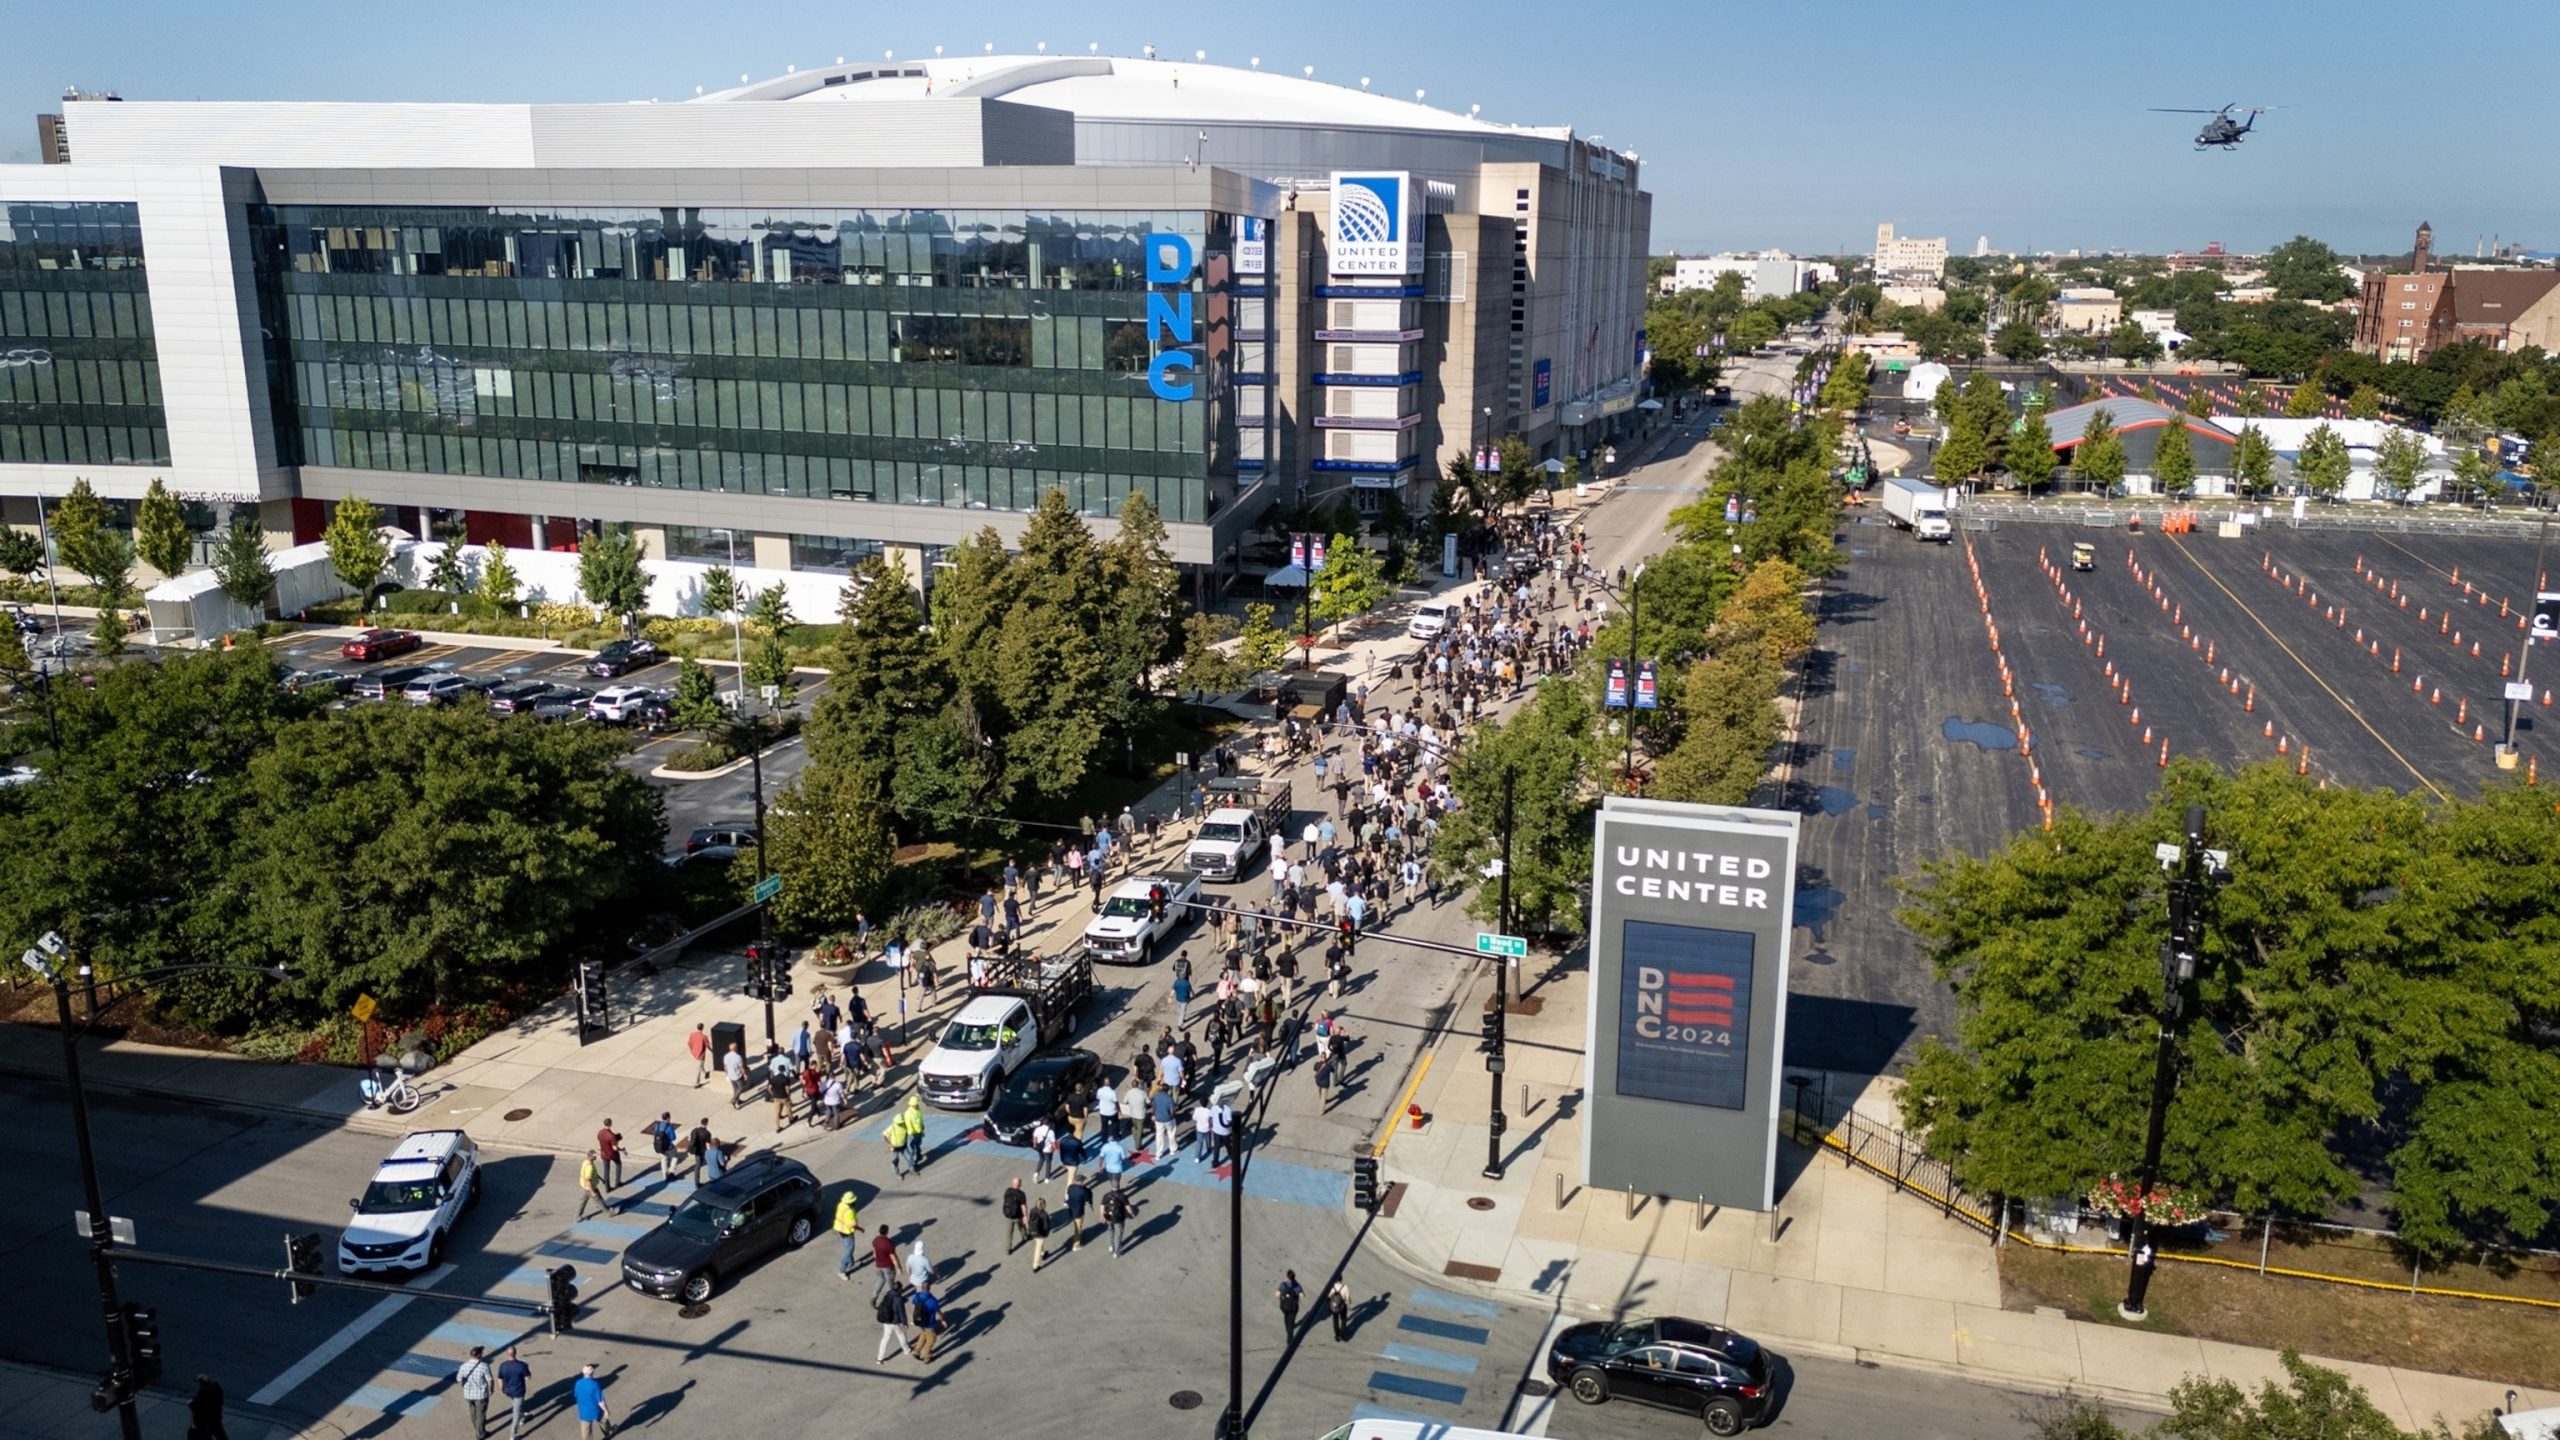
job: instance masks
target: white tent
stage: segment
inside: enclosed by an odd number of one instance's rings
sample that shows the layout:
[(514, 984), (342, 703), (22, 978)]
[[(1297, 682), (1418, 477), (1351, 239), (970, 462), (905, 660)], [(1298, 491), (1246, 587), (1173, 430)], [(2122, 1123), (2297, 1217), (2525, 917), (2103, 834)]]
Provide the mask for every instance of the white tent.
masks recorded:
[(1952, 372), (1946, 365), (1936, 362), (1925, 362), (1912, 368), (1905, 376), (1903, 384), (1903, 396), (1909, 402), (1925, 406), (1931, 404), (1939, 388), (1950, 381)]
[(1281, 588), (1304, 589), (1308, 584), (1308, 572), (1301, 566), (1293, 563), (1269, 573), (1264, 580), (1264, 588)]
[[(208, 643), (232, 631), (252, 629), (266, 617), (264, 610), (241, 606), (223, 593), (213, 571), (192, 571), (162, 582), (143, 596), (156, 643)], [(276, 579), (272, 593), (278, 613), (290, 615), (310, 606), (352, 593), (336, 577), (323, 542), (314, 542), (270, 554), (268, 561)]]

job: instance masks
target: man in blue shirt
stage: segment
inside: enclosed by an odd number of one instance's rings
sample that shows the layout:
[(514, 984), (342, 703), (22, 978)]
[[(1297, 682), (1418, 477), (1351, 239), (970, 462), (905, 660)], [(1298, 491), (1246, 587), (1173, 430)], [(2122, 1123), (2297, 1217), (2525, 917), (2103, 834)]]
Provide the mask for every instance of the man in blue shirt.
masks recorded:
[(610, 1411), (604, 1396), (603, 1383), (597, 1378), (595, 1362), (588, 1362), (582, 1366), (581, 1373), (573, 1388), (573, 1399), (580, 1425), (580, 1440), (602, 1440), (611, 1425)]
[(508, 1440), (518, 1440), (522, 1433), (523, 1407), (529, 1391), (530, 1367), (520, 1359), (517, 1347), (511, 1345), (506, 1352), (506, 1358), (495, 1368), (501, 1394), (509, 1403), (511, 1411)]

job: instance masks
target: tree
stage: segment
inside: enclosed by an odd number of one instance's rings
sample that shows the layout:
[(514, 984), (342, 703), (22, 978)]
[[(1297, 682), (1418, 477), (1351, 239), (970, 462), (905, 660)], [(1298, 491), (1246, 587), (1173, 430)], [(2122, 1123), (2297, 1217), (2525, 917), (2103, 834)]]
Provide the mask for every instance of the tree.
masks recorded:
[(700, 581), (700, 608), (707, 615), (730, 615), (740, 610), (740, 585), (736, 573), (729, 566), (719, 565), (705, 570)]
[(2254, 380), (2244, 384), (2236, 394), (2234, 405), (2235, 412), (2246, 418), (2258, 418), (2269, 414), (2270, 402), (2266, 388)]
[(440, 549), (429, 565), (426, 577), (427, 588), (458, 597), (463, 592), (466, 581), (463, 563), (462, 544), (459, 539), (447, 539), (441, 543)]
[(2204, 387), (2199, 385), (2190, 389), (2184, 400), (2183, 411), (2187, 416), (2202, 419), (2211, 418), (2214, 412), (2214, 396)]
[(2346, 406), (2348, 417), (2355, 419), (2378, 419), (2381, 415), (2383, 405), (2381, 393), (2371, 384), (2359, 384), (2348, 396)]
[(2024, 318), (2013, 318), (2001, 326), (1992, 337), (1991, 345), (2002, 357), (2014, 363), (2025, 363), (2040, 359), (2049, 347), (2036, 325)]
[(213, 567), (221, 592), (237, 606), (262, 614), (274, 589), (275, 576), (262, 533), (254, 519), (236, 515), (215, 548)]
[(1239, 625), (1229, 616), (1195, 613), (1184, 617), (1182, 650), (1174, 673), (1177, 691), (1199, 696), (1221, 696), (1244, 688), (1249, 683), (1252, 673), (1228, 643), (1236, 638)]
[(1728, 329), (1729, 348), (1737, 352), (1746, 354), (1774, 341), (1781, 330), (1776, 320), (1762, 310), (1754, 308), (1745, 310), (1735, 317)]
[(2253, 424), (2243, 427), (2233, 446), (2233, 474), (2238, 487), (2243, 494), (2253, 496), (2264, 493), (2271, 487), (2274, 459), (2273, 447), (2261, 430)]
[(1848, 353), (1840, 356), (1830, 376), (1823, 386), (1821, 397), (1825, 407), (1841, 414), (1853, 414), (1866, 406), (1870, 391), (1869, 361), (1863, 353)]
[(1103, 599), (1097, 635), (1105, 660), (1101, 711), (1109, 738), (1127, 743), (1146, 729), (1162, 708), (1157, 686), (1159, 672), (1181, 655), (1180, 571), (1171, 557), (1168, 532), (1150, 498), (1134, 489), (1123, 502), (1118, 532), (1098, 550)]
[(1336, 534), (1329, 543), (1326, 564), (1312, 579), (1312, 611), (1319, 620), (1337, 627), (1348, 618), (1368, 612), (1388, 596), (1380, 557), (1363, 547), (1353, 535)]
[[(1587, 925), (1581, 892), (1589, 884), (1595, 791), (1594, 715), (1584, 688), (1563, 676), (1543, 681), (1529, 704), (1507, 720), (1485, 726), (1462, 753), (1452, 770), (1452, 782), (1464, 805), (1446, 820), (1428, 859), (1438, 876), (1461, 887), (1473, 884), (1489, 862), (1503, 855), (1506, 788), (1510, 797), (1509, 872), (1516, 923), (1580, 931)], [(1485, 924), (1498, 926), (1496, 886), (1483, 885), (1468, 903), (1468, 913)]]
[(6, 679), (14, 685), (24, 681), (33, 674), (33, 666), (24, 646), (23, 637), (15, 624), (0, 623), (0, 679)]
[(1968, 418), (1950, 426), (1937, 447), (1933, 459), (1934, 475), (1943, 483), (1960, 483), (1981, 473), (1991, 464), (1989, 443), (1976, 424)]
[(672, 719), (681, 729), (708, 733), (723, 725), (728, 715), (721, 702), (717, 679), (710, 670), (691, 655), (682, 659), (671, 705)]
[(63, 563), (87, 577), (101, 593), (101, 603), (110, 607), (123, 605), (130, 590), (130, 572), (135, 558), (130, 536), (111, 522), (110, 513), (85, 478), (75, 480), (67, 493), (52, 508), (51, 523), (57, 553)]
[(955, 684), (963, 690), (992, 698), (995, 692), (994, 658), (1012, 601), (1006, 575), (1011, 561), (1001, 536), (990, 525), (948, 550), (931, 592), (932, 618), (936, 646)]
[(1238, 636), (1237, 653), (1249, 676), (1277, 670), (1286, 656), (1290, 637), (1275, 621), (1275, 607), (1266, 602), (1251, 602), (1246, 606), (1244, 620)]
[(127, 639), (131, 632), (131, 626), (120, 604), (101, 607), (91, 629), (91, 643), (97, 654), (111, 658), (122, 655), (127, 647)]
[(2136, 365), (2156, 361), (2162, 353), (2158, 340), (2133, 320), (2127, 319), (2115, 326), (2108, 334), (2108, 348), (2115, 357)]
[(2392, 495), (2404, 497), (2413, 489), (2427, 458), (2425, 446), (2413, 432), (2396, 427), (2387, 430), (2381, 442), (2375, 449), (2373, 467), (2377, 481)]
[(31, 576), (47, 564), (42, 537), (33, 532), (0, 525), (0, 570), (22, 578)]
[(2042, 407), (2031, 407), (2025, 413), (2007, 448), (2007, 470), (2018, 487), (2031, 492), (2039, 490), (2051, 482), (2059, 463)]
[(1092, 771), (1108, 732), (1108, 711), (1102, 691), (1111, 661), (1103, 641), (1109, 595), (1099, 546), (1060, 490), (1045, 495), (1023, 531), (1019, 553), (1003, 572), (994, 648), (993, 690), (1008, 777), (1025, 792), (1053, 801), (1066, 796)]
[(2498, 486), (2499, 465), (2477, 444), (2460, 447), (2453, 453), (2452, 475), (2464, 499), (2478, 498), (2489, 499)]
[(2299, 447), (2295, 463), (2295, 473), (2309, 493), (2326, 498), (2334, 498), (2342, 492), (2351, 473), (2352, 459), (2347, 442), (2325, 422), (2314, 428)]
[[(2188, 1376), (2170, 1389), (2171, 1415), (2153, 1431), (2167, 1440), (2424, 1440), (2426, 1432), (2403, 1432), (2371, 1399), (2357, 1382), (2342, 1372), (2311, 1363), (2289, 1348), (2279, 1352), (2285, 1382), (2263, 1381), (2253, 1397), (2228, 1378)], [(2495, 1424), (2487, 1424), (2486, 1433), (2497, 1434)], [(2451, 1440), (2450, 1432), (2439, 1430), (2435, 1434)]]
[(159, 477), (154, 477), (136, 511), (136, 550), (141, 560), (164, 577), (174, 577), (182, 573), (193, 550), (194, 534), (181, 505)]
[(357, 595), (359, 609), (369, 602), (373, 587), (390, 562), (390, 551), (380, 532), (382, 523), (380, 511), (362, 496), (350, 496), (337, 501), (322, 537), (336, 578)]
[(2282, 413), (2289, 418), (2316, 418), (2325, 412), (2326, 397), (2318, 383), (2307, 381), (2293, 387), (2286, 400)]
[(627, 636), (635, 630), (635, 618), (646, 609), (650, 585), (641, 542), (629, 526), (611, 526), (582, 540), (578, 553), (579, 588), (590, 602), (619, 621)]
[(2263, 277), (2281, 299), (2324, 303), (2346, 299), (2354, 290), (2341, 265), (2340, 258), (2332, 248), (2307, 236), (2298, 235), (2271, 249), (2263, 259)]
[[(893, 870), (894, 843), (881, 793), (872, 777), (813, 762), (768, 811), (763, 838), (766, 867), (783, 881), (769, 908), (772, 924), (785, 935), (805, 938), (833, 929), (850, 929), (865, 910), (877, 909)], [(743, 891), (762, 878), (748, 871), (737, 876)]]
[(786, 592), (777, 584), (754, 596), (750, 616), (761, 632), (746, 661), (744, 680), (760, 692), (769, 686), (777, 692), (771, 704), (779, 709), (793, 704), (796, 688), (788, 638), (796, 624)]
[(1719, 656), (1693, 666), (1682, 687), (1683, 732), (1677, 744), (1659, 760), (1648, 794), (1657, 799), (1717, 805), (1747, 804), (1768, 770), (1771, 751), (1783, 732), (1783, 718), (1775, 701), (1782, 672), (1759, 663), (1756, 656), (1729, 659)]
[(885, 768), (892, 761), (898, 730), (943, 708), (952, 688), (903, 570), (872, 554), (859, 562), (840, 593), (835, 676), (810, 716), (807, 741), (813, 762), (850, 769)]
[(2184, 495), (2192, 489), (2197, 472), (2192, 439), (2184, 414), (2172, 413), (2156, 444), (2153, 468), (2155, 479), (2164, 493)]
[(494, 610), (503, 611), (517, 604), (521, 590), (521, 581), (509, 558), (507, 547), (493, 539), (486, 547), (478, 589), (480, 598)]
[(2076, 478), (2090, 488), (2109, 493), (2122, 483), (2127, 470), (2127, 455), (2110, 410), (2100, 407), (2086, 419), (2081, 441), (2074, 449), (2072, 466)]

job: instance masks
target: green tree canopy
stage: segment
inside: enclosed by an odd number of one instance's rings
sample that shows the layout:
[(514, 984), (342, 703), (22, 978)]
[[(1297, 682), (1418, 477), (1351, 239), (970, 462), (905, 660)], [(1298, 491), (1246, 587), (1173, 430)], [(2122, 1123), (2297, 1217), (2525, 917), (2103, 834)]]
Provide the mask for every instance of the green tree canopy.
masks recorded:
[(787, 593), (778, 583), (755, 595), (749, 613), (760, 631), (745, 663), (745, 682), (759, 694), (769, 687), (776, 692), (772, 705), (785, 709), (793, 703), (796, 692), (796, 679), (788, 640), (796, 625)]
[(2261, 430), (2253, 424), (2243, 427), (2233, 446), (2233, 473), (2238, 488), (2246, 495), (2259, 495), (2271, 488), (2275, 455), (2272, 446)]
[(494, 609), (502, 611), (514, 607), (521, 595), (521, 580), (512, 563), (507, 548), (500, 542), (492, 540), (485, 547), (478, 588), (480, 599)]
[(162, 479), (154, 476), (136, 510), (136, 551), (140, 559), (165, 578), (182, 573), (193, 550), (194, 534), (181, 505)]
[(2117, 358), (2138, 364), (2156, 361), (2162, 353), (2159, 341), (2133, 320), (2127, 319), (2117, 324), (2109, 333), (2107, 342), (2111, 354)]
[(2350, 450), (2343, 438), (2326, 423), (2315, 427), (2299, 447), (2295, 464), (2296, 475), (2311, 494), (2333, 498), (2342, 492), (2351, 473), (2352, 459)]
[(369, 601), (373, 587), (390, 564), (390, 549), (380, 532), (382, 524), (381, 512), (362, 496), (348, 496), (336, 502), (322, 537), (335, 577), (356, 595), (360, 607)]
[(1389, 594), (1380, 557), (1359, 543), (1356, 535), (1336, 534), (1328, 545), (1326, 564), (1312, 577), (1312, 609), (1318, 620), (1338, 627), (1342, 622), (1372, 610)]
[(49, 518), (56, 551), (62, 562), (87, 577), (108, 599), (109, 605), (122, 606), (131, 590), (130, 574), (135, 558), (131, 537), (112, 520), (111, 513), (85, 478), (75, 479), (69, 491), (52, 505)]
[(2127, 471), (2127, 456), (2123, 440), (2116, 429), (2111, 411), (2101, 406), (2084, 421), (2083, 437), (2074, 450), (2072, 465), (2076, 478), (2091, 488), (2108, 491), (2121, 484)]
[(2032, 407), (2027, 410), (2009, 444), (2006, 459), (2008, 473), (2017, 486), (2030, 492), (2038, 491), (2051, 482), (2059, 463), (2042, 407)]
[[(1587, 924), (1582, 898), (1591, 870), (1592, 817), (1597, 807), (1596, 778), (1605, 765), (1595, 760), (1594, 718), (1583, 688), (1563, 676), (1543, 681), (1529, 704), (1506, 720), (1487, 724), (1460, 754), (1451, 777), (1463, 807), (1445, 821), (1428, 859), (1437, 874), (1460, 887), (1476, 883), (1486, 865), (1504, 854), (1504, 801), (1507, 784), (1513, 801), (1509, 845), (1511, 896), (1518, 923), (1580, 930)], [(1496, 925), (1497, 884), (1483, 883), (1468, 904), (1468, 913), (1485, 924)]]
[[(783, 881), (768, 910), (775, 928), (788, 937), (808, 938), (829, 930), (850, 929), (860, 913), (878, 909), (891, 874), (895, 844), (877, 785), (871, 777), (814, 761), (768, 810), (763, 840), (767, 869)], [(762, 878), (742, 865), (737, 874), (742, 891)]]
[(2288, 395), (2282, 411), (2287, 418), (2315, 418), (2324, 413), (2326, 398), (2319, 384), (2307, 382), (2295, 386)]
[(2358, 384), (2347, 397), (2346, 407), (2349, 418), (2360, 419), (2375, 419), (2380, 417), (2383, 408), (2382, 395), (2378, 388), (2370, 384)]
[(2387, 431), (2374, 453), (2374, 469), (2377, 480), (2391, 492), (2404, 495), (2414, 486), (2428, 456), (2424, 444), (2413, 432), (2394, 427)]
[(2157, 440), (2153, 468), (2154, 478), (2164, 493), (2182, 495), (2192, 490), (2197, 472), (2192, 437), (2183, 414), (2172, 414)]
[(682, 658), (670, 710), (675, 724), (683, 729), (706, 733), (716, 729), (726, 722), (727, 712), (721, 703), (718, 682), (710, 670), (697, 659), (689, 655)]
[(619, 621), (629, 634), (637, 616), (647, 607), (649, 584), (642, 544), (630, 526), (617, 524), (583, 538), (578, 549), (579, 588), (589, 602)]
[(2048, 350), (2045, 339), (2035, 324), (2024, 318), (2017, 318), (2004, 323), (1992, 337), (1991, 346), (2004, 358), (2016, 364), (2039, 360)]
[(42, 538), (32, 531), (0, 525), (0, 570), (21, 577), (31, 576), (46, 565), (45, 554)]
[(814, 707), (806, 735), (812, 760), (849, 772), (882, 773), (893, 761), (898, 730), (937, 711), (950, 699), (951, 685), (903, 571), (875, 554), (861, 559), (841, 591), (835, 676)]
[(2345, 274), (2338, 254), (2330, 247), (2308, 236), (2298, 235), (2270, 249), (2263, 261), (2263, 278), (2282, 299), (2326, 303), (2348, 298), (2354, 287)]
[(218, 543), (212, 561), (220, 591), (236, 605), (262, 613), (273, 591), (275, 577), (263, 535), (255, 519), (236, 515)]
[(1238, 656), (1249, 675), (1277, 670), (1287, 655), (1289, 640), (1286, 630), (1275, 622), (1275, 607), (1265, 602), (1251, 602), (1246, 606), (1245, 617), (1238, 636)]

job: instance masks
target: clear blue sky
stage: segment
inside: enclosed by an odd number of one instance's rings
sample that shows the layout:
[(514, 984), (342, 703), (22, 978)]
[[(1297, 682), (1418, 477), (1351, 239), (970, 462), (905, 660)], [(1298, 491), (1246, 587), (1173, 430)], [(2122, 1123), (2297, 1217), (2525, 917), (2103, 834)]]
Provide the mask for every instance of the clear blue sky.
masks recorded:
[[(2025, 0), (1754, 0), (1626, 0), (1597, 6), (1523, 0), (1308, 6), (1092, 1), (1067, 6), (403, 6), (166, 0), (78, 0), (15, 6), (0, 48), (0, 162), (34, 159), (32, 119), (72, 83), (138, 98), (628, 101), (852, 55), (979, 47), (1191, 51), (1353, 83), (1367, 73), (1379, 88), (1522, 123), (1568, 123), (1642, 154), (1657, 253), (1775, 244), (1801, 251), (1866, 250), (1879, 219), (1969, 252), (1977, 234), (2003, 249), (2261, 247), (2302, 230), (2347, 250), (2402, 250), (2417, 220), (2433, 220), (2440, 250), (2468, 253), (2483, 232), (2560, 249), (2560, 196), (2547, 146), (2560, 125), (2560, 91), (2542, 71), (2560, 51), (2560, 7), (2549, 0), (2210, 0), (2112, 7)], [(2236, 153), (2192, 151), (2193, 117), (2145, 114), (2145, 106), (2213, 106), (2227, 101), (2282, 105)]]

